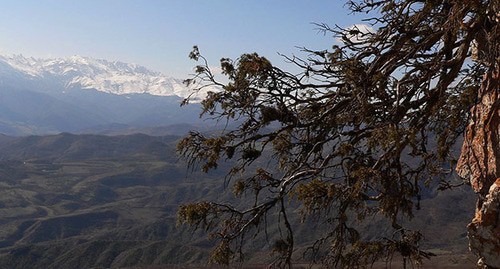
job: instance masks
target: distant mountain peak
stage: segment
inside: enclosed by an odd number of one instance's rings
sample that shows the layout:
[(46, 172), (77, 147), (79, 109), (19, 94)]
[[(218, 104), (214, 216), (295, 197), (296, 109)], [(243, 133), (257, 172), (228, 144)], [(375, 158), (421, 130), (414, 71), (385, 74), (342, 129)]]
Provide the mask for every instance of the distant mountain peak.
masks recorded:
[[(159, 72), (153, 71), (141, 65), (126, 63), (118, 61), (111, 61), (76, 55), (66, 58), (43, 58), (25, 57), (22, 55), (12, 55), (10, 56), (0, 56), (0, 61), (8, 65), (14, 70), (34, 79), (47, 79), (58, 82), (65, 90), (77, 88), (82, 89), (94, 89), (98, 91), (119, 95), (132, 94), (147, 94), (159, 96), (177, 96), (183, 98), (188, 97), (193, 91), (185, 86), (180, 79), (173, 78), (165, 75)], [(206, 94), (208, 90), (194, 94), (194, 100), (201, 100)]]

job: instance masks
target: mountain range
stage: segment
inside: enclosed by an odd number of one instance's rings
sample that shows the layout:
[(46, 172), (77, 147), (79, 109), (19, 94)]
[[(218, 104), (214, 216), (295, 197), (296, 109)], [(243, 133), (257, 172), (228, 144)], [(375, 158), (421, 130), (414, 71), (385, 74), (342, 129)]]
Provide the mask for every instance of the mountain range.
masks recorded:
[[(180, 102), (192, 92), (179, 81), (138, 65), (76, 56), (65, 59), (37, 59), (18, 56), (0, 56), (0, 268), (150, 268), (181, 268), (177, 265), (192, 265), (192, 269), (204, 264), (214, 243), (201, 232), (196, 232), (184, 226), (176, 226), (176, 212), (179, 204), (203, 200), (228, 203), (235, 202), (225, 176), (232, 163), (222, 163), (218, 169), (207, 174), (188, 169), (175, 153), (175, 145), (182, 135), (191, 129), (209, 132), (215, 127), (199, 120), (199, 101), (207, 92), (194, 96), (194, 103), (180, 108)], [(455, 268), (461, 264), (472, 268), (472, 260), (468, 255), (465, 228), (474, 209), (474, 195), (468, 187), (438, 193), (433, 185), (422, 196), (422, 210), (416, 210), (413, 225), (426, 239), (423, 248), (437, 254), (437, 268)], [(245, 247), (251, 253), (244, 262), (261, 264), (270, 262), (269, 250), (273, 235), (279, 234), (279, 227), (271, 225), (266, 231), (252, 239)], [(298, 259), (307, 259), (301, 253), (315, 236), (325, 232), (324, 223), (302, 219), (298, 213), (291, 218), (297, 235), (303, 235), (296, 241)], [(375, 217), (365, 228), (370, 236), (379, 236), (383, 223), (381, 218)], [(252, 202), (249, 197), (238, 201), (239, 205)], [(292, 200), (290, 211), (299, 213)], [(387, 268), (385, 263), (378, 268)]]
[[(95, 59), (89, 57), (75, 56), (67, 58), (44, 59), (15, 55), (13, 56), (0, 56), (0, 133), (12, 135), (45, 134), (64, 132), (75, 132), (90, 131), (94, 128), (103, 130), (108, 126), (122, 126), (139, 128), (184, 123), (198, 123), (199, 105), (194, 105), (180, 108), (180, 102), (194, 92), (183, 84), (182, 80), (169, 77), (139, 65), (120, 62)], [(197, 93), (191, 96), (194, 104), (206, 95), (206, 91)]]

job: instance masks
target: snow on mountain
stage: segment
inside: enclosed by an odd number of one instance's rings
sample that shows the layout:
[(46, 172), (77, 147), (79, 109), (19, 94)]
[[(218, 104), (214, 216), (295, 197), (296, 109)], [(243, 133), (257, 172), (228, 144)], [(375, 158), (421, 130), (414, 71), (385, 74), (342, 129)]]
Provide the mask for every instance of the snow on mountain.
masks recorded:
[[(132, 94), (140, 94), (144, 93), (159, 96), (178, 96), (184, 98), (189, 96), (193, 91), (184, 85), (182, 80), (169, 77), (136, 64), (132, 64), (115, 61), (111, 62), (106, 60), (96, 59), (88, 57), (74, 56), (67, 58), (44, 59), (29, 57), (25, 57), (21, 55), (14, 55), (10, 56), (0, 56), (0, 61), (12, 67), (13, 69), (26, 75), (32, 79), (48, 79), (57, 81), (64, 89), (72, 89), (76, 88), (85, 89), (94, 89), (98, 91), (119, 95)], [(207, 90), (192, 95), (193, 101), (200, 100), (206, 95)]]

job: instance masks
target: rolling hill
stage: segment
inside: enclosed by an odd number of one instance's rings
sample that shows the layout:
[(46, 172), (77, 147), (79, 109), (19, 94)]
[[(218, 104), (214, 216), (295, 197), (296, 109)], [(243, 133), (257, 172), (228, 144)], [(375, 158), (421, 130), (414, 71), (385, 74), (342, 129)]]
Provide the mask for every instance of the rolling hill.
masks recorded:
[[(0, 268), (143, 268), (147, 266), (161, 266), (181, 264), (186, 266), (204, 264), (213, 244), (202, 231), (193, 233), (188, 227), (176, 227), (176, 210), (181, 203), (202, 200), (232, 201), (232, 196), (224, 183), (224, 172), (228, 168), (223, 165), (217, 171), (207, 174), (187, 171), (185, 164), (175, 156), (176, 136), (149, 136), (141, 134), (110, 136), (61, 133), (57, 135), (17, 137), (0, 136)], [(459, 264), (467, 262), (467, 243), (465, 227), (474, 206), (474, 195), (466, 188), (432, 194), (422, 200), (422, 210), (416, 212), (413, 226), (421, 229), (426, 240), (423, 247), (437, 253), (439, 261), (449, 264)], [(302, 235), (297, 242), (299, 250), (310, 243), (314, 234), (324, 231), (323, 225), (312, 220), (301, 223), (297, 214), (294, 223), (297, 235)], [(253, 264), (264, 263), (272, 258), (268, 254), (270, 247), (264, 235), (259, 235), (246, 248), (251, 251), (246, 262)], [(380, 220), (375, 219), (364, 229), (380, 231)], [(268, 232), (271, 236), (279, 231), (271, 226)]]

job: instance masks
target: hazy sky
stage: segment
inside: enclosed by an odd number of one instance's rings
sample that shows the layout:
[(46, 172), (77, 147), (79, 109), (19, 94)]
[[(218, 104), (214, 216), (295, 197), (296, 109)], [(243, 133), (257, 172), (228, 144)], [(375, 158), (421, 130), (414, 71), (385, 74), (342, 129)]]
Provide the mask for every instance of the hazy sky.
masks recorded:
[(343, 5), (345, 1), (337, 0), (286, 0), (112, 0), (2, 0), (1, 4), (0, 21), (0, 52), (4, 54), (21, 54), (25, 56), (46, 57), (63, 57), (77, 55), (136, 63), (175, 77), (186, 78), (195, 64), (187, 56), (193, 45), (198, 45), (213, 65), (217, 65), (221, 57), (235, 58), (244, 52), (256, 52), (267, 57), (274, 63), (281, 65), (282, 60), (276, 53), (290, 54), (298, 52), (297, 46), (303, 46), (314, 49), (323, 49), (330, 48), (334, 41), (331, 36), (325, 36), (316, 30), (313, 22), (344, 26), (348, 26), (358, 22)]

